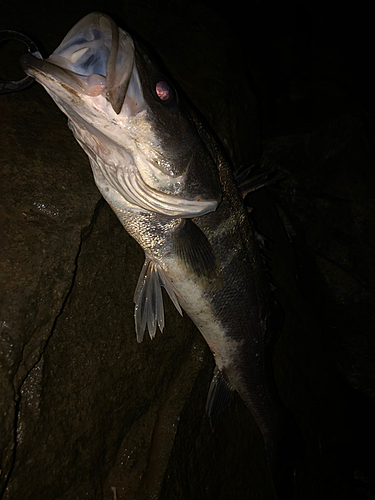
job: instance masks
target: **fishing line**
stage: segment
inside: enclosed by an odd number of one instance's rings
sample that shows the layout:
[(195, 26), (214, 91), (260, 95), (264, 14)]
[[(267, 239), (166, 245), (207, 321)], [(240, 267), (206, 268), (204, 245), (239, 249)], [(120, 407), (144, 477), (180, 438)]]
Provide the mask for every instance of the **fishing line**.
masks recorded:
[[(40, 53), (36, 45), (30, 38), (23, 34), (19, 32), (12, 30), (0, 30), (0, 43), (6, 41), (10, 40), (20, 42), (26, 45), (29, 52), (38, 57), (41, 57)], [(34, 78), (30, 76), (27, 76), (22, 79), (17, 81), (11, 80), (2, 80), (0, 77), (0, 94), (3, 94), (15, 92), (25, 89), (33, 83)]]

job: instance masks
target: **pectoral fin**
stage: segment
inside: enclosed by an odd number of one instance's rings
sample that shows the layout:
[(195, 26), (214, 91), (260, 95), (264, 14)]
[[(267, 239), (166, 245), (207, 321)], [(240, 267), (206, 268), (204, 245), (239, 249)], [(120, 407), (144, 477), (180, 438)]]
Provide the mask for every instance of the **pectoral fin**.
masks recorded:
[(163, 332), (164, 324), (164, 312), (163, 299), (161, 287), (164, 287), (177, 310), (182, 316), (182, 311), (178, 299), (178, 295), (172, 283), (165, 272), (157, 263), (146, 258), (139, 278), (134, 297), (135, 307), (134, 315), (137, 340), (140, 343), (143, 339), (146, 326), (147, 325), (151, 340), (155, 337), (157, 326)]
[(205, 278), (211, 280), (218, 277), (219, 272), (217, 266), (214, 252), (206, 236), (191, 219), (184, 219), (183, 224), (172, 235), (172, 241), (173, 249), (188, 271), (192, 271), (197, 278)]

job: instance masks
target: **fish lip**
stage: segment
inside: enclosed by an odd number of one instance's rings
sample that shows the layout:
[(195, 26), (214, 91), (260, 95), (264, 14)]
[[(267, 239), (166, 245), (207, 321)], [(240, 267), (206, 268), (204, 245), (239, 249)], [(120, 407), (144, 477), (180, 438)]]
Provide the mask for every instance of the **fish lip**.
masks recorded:
[(39, 58), (30, 53), (24, 53), (20, 59), (20, 63), (26, 74), (36, 79), (39, 83), (44, 84), (46, 80), (54, 81), (62, 86), (68, 87), (78, 93), (87, 94), (91, 94), (88, 90), (88, 78), (65, 69), (44, 59)]

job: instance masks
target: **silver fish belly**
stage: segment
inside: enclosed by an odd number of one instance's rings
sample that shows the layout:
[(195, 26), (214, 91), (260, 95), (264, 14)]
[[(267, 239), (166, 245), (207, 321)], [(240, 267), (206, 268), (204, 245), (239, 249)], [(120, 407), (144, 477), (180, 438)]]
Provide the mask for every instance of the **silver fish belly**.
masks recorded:
[(169, 81), (152, 62), (146, 51), (106, 15), (93, 13), (81, 20), (68, 34), (47, 61), (27, 53), (21, 61), (26, 73), (40, 82), (69, 119), (69, 125), (79, 143), (88, 154), (97, 186), (127, 231), (142, 246), (146, 258), (135, 293), (135, 320), (137, 340), (142, 341), (147, 326), (151, 338), (164, 327), (164, 313), (161, 286), (165, 288), (179, 312), (185, 311), (195, 323), (212, 351), (216, 364), (215, 374), (209, 391), (207, 406), (210, 417), (214, 418), (219, 400), (225, 390), (237, 391), (259, 426), (266, 445), (268, 460), (272, 462), (273, 444), (282, 433), (282, 413), (267, 371), (267, 339), (269, 335), (272, 298), (252, 229), (229, 167), (213, 137), (204, 129), (196, 115), (177, 93)]

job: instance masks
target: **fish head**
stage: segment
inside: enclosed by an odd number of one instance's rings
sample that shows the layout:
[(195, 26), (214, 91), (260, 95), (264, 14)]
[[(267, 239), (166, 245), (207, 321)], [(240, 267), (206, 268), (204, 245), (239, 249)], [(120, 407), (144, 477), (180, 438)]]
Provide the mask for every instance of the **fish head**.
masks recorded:
[(89, 156), (96, 183), (106, 199), (131, 210), (156, 212), (172, 217), (196, 217), (215, 210), (221, 199), (221, 190), (218, 172), (214, 157), (198, 129), (188, 107), (170, 81), (152, 60), (145, 49), (126, 32), (118, 27), (109, 16), (96, 12), (86, 16), (75, 25), (47, 60), (29, 53), (22, 56), (21, 63), (26, 73), (40, 82), (69, 119), (69, 124), (78, 142)]

